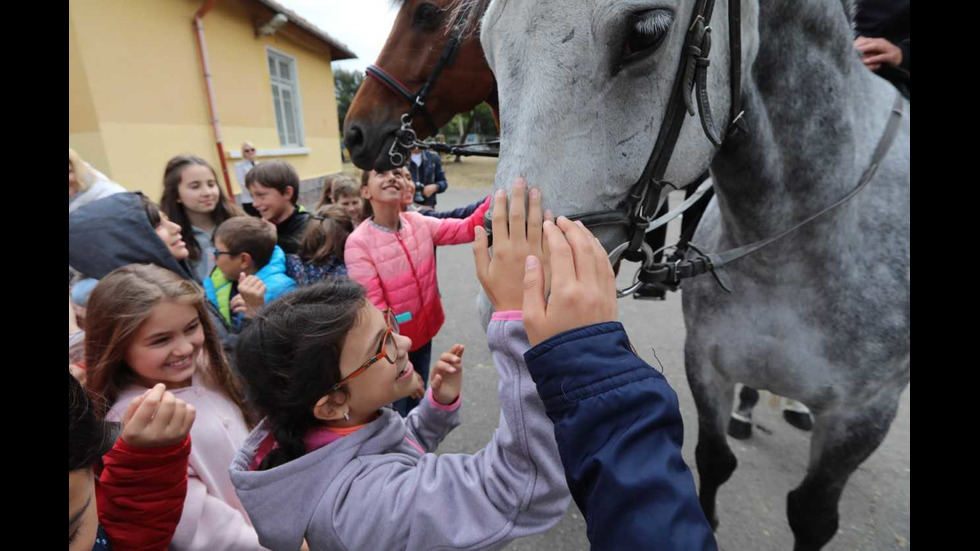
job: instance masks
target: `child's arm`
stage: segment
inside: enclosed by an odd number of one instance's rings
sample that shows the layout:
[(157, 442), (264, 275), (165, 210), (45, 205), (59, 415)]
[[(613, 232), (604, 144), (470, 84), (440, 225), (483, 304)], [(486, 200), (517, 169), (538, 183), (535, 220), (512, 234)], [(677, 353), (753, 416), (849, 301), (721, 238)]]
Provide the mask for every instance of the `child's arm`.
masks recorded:
[(428, 217), (415, 213), (405, 213), (409, 216), (415, 216), (417, 220), (428, 225), (436, 246), (460, 244), (472, 242), (475, 236), (474, 228), (483, 226), (484, 215), (489, 208), (491, 197), (482, 202), (469, 217), (462, 219), (440, 219)]
[(415, 463), (405, 461), (389, 462), (370, 468), (362, 468), (349, 480), (341, 482), (343, 495), (366, 497), (360, 503), (346, 499), (344, 515), (333, 517), (333, 528), (347, 549), (496, 549), (515, 539), (546, 531), (560, 521), (570, 501), (552, 425), (523, 362), (523, 353), (529, 348), (518, 312), (498, 314), (488, 329), (488, 340), (499, 376), (500, 419), (491, 441), (476, 454), (425, 454)]
[(457, 344), (443, 354), (432, 370), (430, 387), (419, 406), (413, 409), (405, 419), (407, 437), (411, 439), (426, 452), (431, 453), (435, 451), (439, 443), (456, 427), (460, 424), (458, 411), (461, 400), (462, 367), (461, 357), (465, 349), (463, 345)]
[[(511, 215), (521, 228), (508, 237), (506, 195), (497, 195), (494, 222), (495, 249), (492, 261), (488, 255), (486, 234), (479, 229), (474, 248), (479, 278), (498, 311), (488, 329), (488, 341), (499, 376), (500, 420), (491, 442), (474, 455), (450, 454), (438, 456), (426, 454), (414, 465), (408, 462), (390, 462), (370, 470), (364, 470), (344, 483), (344, 495), (371, 496), (362, 507), (334, 519), (334, 527), (348, 549), (380, 549), (394, 546), (410, 549), (497, 549), (513, 539), (545, 531), (560, 521), (570, 501), (552, 427), (522, 358), (529, 346), (520, 315), (524, 261), (529, 251), (540, 250), (540, 194), (532, 195), (530, 237), (524, 235), (524, 185), (515, 183)], [(364, 529), (368, 526), (386, 526), (385, 530)]]
[(595, 549), (716, 549), (716, 542), (698, 500), (692, 475), (681, 455), (683, 428), (676, 395), (663, 376), (636, 356), (621, 324), (616, 322), (615, 277), (604, 250), (586, 229), (560, 217), (557, 225), (546, 225), (553, 278), (550, 299), (545, 303), (544, 278), (540, 263), (530, 263), (525, 276), (524, 317), (533, 348), (524, 355), (554, 428), (569, 487), (587, 522), (588, 538)]
[(348, 276), (365, 288), (367, 297), (378, 309), (383, 310), (388, 308), (378, 272), (373, 260), (370, 256), (367, 244), (363, 242), (360, 235), (353, 234), (348, 238), (345, 248), (344, 258)]
[(103, 458), (103, 469), (97, 482), (97, 496), (99, 519), (115, 549), (166, 549), (180, 520), (187, 489), (187, 466), (191, 447), (189, 432), (195, 418), (195, 409), (165, 390), (165, 386), (160, 384), (130, 402), (122, 418), (124, 425), (122, 436)]
[(428, 209), (417, 211), (422, 215), (434, 218), (443, 219), (451, 218), (454, 219), (463, 219), (468, 218), (482, 205), (487, 202), (485, 198), (469, 205), (446, 211), (439, 211)]
[(106, 531), (114, 549), (167, 549), (180, 520), (187, 489), (187, 464), (191, 446), (190, 438), (186, 437), (182, 442), (162, 448), (141, 448), (130, 446), (120, 439), (103, 458), (104, 468), (98, 480), (96, 493), (100, 523)]

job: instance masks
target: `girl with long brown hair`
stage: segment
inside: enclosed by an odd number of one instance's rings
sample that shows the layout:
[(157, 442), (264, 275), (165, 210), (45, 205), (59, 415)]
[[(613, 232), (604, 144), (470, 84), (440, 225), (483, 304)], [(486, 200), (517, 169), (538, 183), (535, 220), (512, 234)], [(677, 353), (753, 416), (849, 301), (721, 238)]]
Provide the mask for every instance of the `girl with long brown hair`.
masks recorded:
[[(110, 408), (105, 417), (111, 421), (119, 421), (129, 404), (157, 384), (162, 383), (177, 397), (194, 406), (198, 415), (191, 431), (192, 447), (188, 470), (188, 488), (183, 512), (172, 542), (175, 547), (182, 549), (208, 549), (217, 544), (238, 549), (259, 549), (257, 536), (231, 484), (227, 467), (250, 430), (239, 384), (229, 368), (207, 310), (204, 295), (196, 284), (160, 267), (149, 265), (130, 265), (115, 270), (100, 280), (90, 296), (85, 347), (88, 389), (104, 397)], [(163, 404), (156, 415), (167, 415)]]

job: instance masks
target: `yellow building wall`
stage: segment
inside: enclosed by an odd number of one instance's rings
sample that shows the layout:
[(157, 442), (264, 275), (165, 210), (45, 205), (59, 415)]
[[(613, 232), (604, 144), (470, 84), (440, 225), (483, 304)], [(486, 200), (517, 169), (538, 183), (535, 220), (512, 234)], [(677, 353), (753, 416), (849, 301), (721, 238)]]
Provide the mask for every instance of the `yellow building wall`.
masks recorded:
[(88, 162), (104, 171), (109, 170), (109, 164), (102, 138), (99, 123), (78, 45), (74, 24), (70, 17), (69, 25), (69, 147), (75, 150)]
[[(277, 131), (267, 57), (267, 47), (296, 59), (303, 125), (304, 147), (311, 150), (308, 154), (274, 157), (260, 156), (259, 161), (279, 158), (293, 164), (302, 180), (341, 171), (340, 144), (333, 79), (328, 53), (311, 51), (285, 36), (283, 30), (272, 36), (255, 38), (253, 16), (249, 11), (220, 5), (206, 20), (206, 31), (216, 96), (229, 165), (240, 159), (231, 157), (232, 152), (238, 153), (243, 142), (250, 141), (259, 151), (281, 149)], [(243, 35), (250, 38), (246, 41), (242, 40)]]
[[(70, 80), (82, 72), (89, 87), (91, 109), (75, 108), (75, 103), (83, 103), (87, 96), (79, 90), (77, 101), (70, 98), (70, 146), (76, 142), (83, 157), (128, 189), (141, 190), (153, 199), (162, 193), (162, 175), (167, 159), (186, 152), (203, 157), (221, 172), (208, 112), (207, 99), (192, 18), (201, 3), (184, 0), (131, 1), (111, 0), (70, 0), (69, 5), (70, 27)], [(282, 157), (295, 166), (303, 180), (340, 171), (340, 142), (329, 57), (324, 46), (316, 53), (285, 36), (296, 30), (256, 39), (253, 19), (266, 16), (254, 2), (220, 2), (203, 20), (218, 113), (226, 152), (238, 151), (243, 140), (253, 141), (259, 150), (280, 149), (266, 58), (266, 45), (296, 58), (302, 106), (305, 145), (311, 153)], [(226, 155), (231, 180), (237, 189), (232, 168), (235, 160)], [(104, 154), (99, 155), (97, 143), (103, 144)]]

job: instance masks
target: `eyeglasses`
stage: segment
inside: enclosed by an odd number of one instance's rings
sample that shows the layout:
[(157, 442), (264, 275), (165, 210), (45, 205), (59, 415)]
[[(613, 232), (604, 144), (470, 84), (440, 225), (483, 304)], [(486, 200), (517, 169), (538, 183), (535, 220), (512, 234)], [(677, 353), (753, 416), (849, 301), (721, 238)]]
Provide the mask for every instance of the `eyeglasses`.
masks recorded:
[(230, 256), (234, 256), (237, 254), (230, 251), (222, 251), (216, 247), (212, 249), (213, 255), (215, 259), (219, 258), (221, 255), (226, 254)]
[(250, 153), (255, 152), (255, 149), (243, 149), (243, 153)]
[(386, 359), (390, 363), (394, 364), (397, 357), (397, 347), (393, 335), (398, 333), (398, 323), (394, 315), (390, 309), (385, 309), (384, 314), (386, 321), (386, 330), (377, 351), (375, 355), (357, 369), (344, 378), (333, 386), (329, 392), (334, 392), (350, 381), (364, 373), (369, 367), (382, 359)]

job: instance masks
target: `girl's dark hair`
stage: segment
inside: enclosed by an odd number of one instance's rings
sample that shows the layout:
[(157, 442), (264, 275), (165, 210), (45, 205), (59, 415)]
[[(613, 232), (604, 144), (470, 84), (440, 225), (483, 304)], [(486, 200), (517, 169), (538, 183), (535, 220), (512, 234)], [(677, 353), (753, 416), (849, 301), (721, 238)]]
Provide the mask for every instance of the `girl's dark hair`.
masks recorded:
[(302, 288), (271, 303), (247, 326), (240, 336), (237, 348), (237, 367), (245, 381), (250, 402), (266, 420), (278, 445), (260, 463), (259, 470), (267, 470), (284, 464), (306, 454), (303, 438), (308, 431), (319, 423), (312, 413), (317, 401), (328, 393), (332, 386), (341, 380), (340, 361), (344, 339), (357, 321), (359, 313), (366, 300), (363, 287), (346, 278), (332, 278), (326, 281)]
[(322, 208), (317, 212), (317, 216), (308, 224), (303, 236), (299, 252), (300, 258), (305, 262), (318, 266), (323, 266), (333, 255), (343, 260), (346, 241), (350, 234), (354, 231), (353, 222), (344, 209), (335, 205)]
[(115, 439), (115, 432), (110, 424), (106, 423), (98, 416), (93, 402), (77, 380), (69, 372), (69, 472), (89, 468), (101, 458), (112, 445)]
[(192, 165), (203, 166), (209, 169), (218, 185), (219, 197), (215, 210), (210, 214), (216, 228), (226, 220), (235, 216), (240, 216), (244, 214), (225, 194), (215, 171), (205, 160), (195, 156), (187, 155), (182, 155), (170, 159), (166, 166), (163, 180), (164, 188), (160, 203), (160, 209), (174, 222), (181, 226), (182, 237), (190, 253), (189, 258), (193, 261), (198, 261), (203, 253), (193, 234), (193, 229), (184, 207), (179, 201), (179, 187), (184, 169)]

